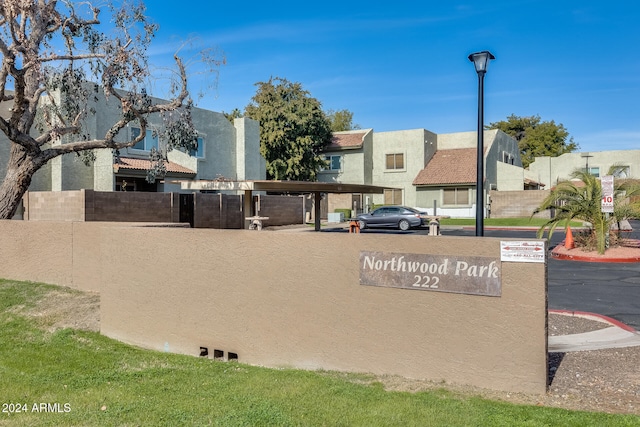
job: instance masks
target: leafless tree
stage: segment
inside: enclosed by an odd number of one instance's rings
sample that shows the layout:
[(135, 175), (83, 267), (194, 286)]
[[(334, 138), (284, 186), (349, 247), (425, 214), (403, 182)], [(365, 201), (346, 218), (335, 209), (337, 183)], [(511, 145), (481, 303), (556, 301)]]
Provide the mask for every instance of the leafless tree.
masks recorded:
[[(109, 0), (105, 6), (96, 7), (90, 1), (52, 0), (1, 0), (0, 5), (0, 53), (2, 57), (0, 72), (0, 111), (6, 111), (0, 118), (0, 130), (7, 138), (0, 138), (0, 144), (10, 144), (6, 175), (0, 187), (0, 219), (8, 219), (13, 216), (36, 171), (58, 156), (73, 153), (90, 159), (94, 149), (118, 150), (135, 145), (145, 137), (148, 117), (153, 114), (172, 116), (166, 121), (168, 145), (191, 149), (197, 142), (197, 136), (190, 119), (191, 98), (187, 88), (187, 69), (180, 57), (175, 56), (176, 69), (167, 100), (160, 102), (146, 91), (150, 77), (146, 51), (158, 27), (147, 18), (143, 2), (132, 4), (125, 0), (118, 4)], [(84, 121), (95, 112), (89, 106), (101, 90), (107, 99), (116, 99), (122, 114), (103, 135), (89, 135), (83, 125)], [(134, 139), (123, 139), (121, 130), (134, 121), (142, 130)], [(109, 21), (101, 22), (101, 8), (104, 15), (108, 15)]]

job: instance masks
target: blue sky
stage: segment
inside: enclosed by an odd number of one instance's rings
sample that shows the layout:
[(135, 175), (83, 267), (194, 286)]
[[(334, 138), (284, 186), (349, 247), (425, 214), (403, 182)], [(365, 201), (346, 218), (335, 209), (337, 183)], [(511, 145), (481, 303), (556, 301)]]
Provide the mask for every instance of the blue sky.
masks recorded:
[[(221, 67), (217, 87), (198, 103), (201, 107), (217, 111), (243, 110), (257, 90), (254, 83), (278, 76), (300, 84), (328, 110), (347, 109), (354, 113), (354, 123), (377, 132), (422, 128), (438, 133), (473, 131), (477, 125), (477, 97), (478, 79), (468, 54), (487, 49), (497, 57), (490, 64), (485, 80), (485, 124), (505, 119), (511, 114), (522, 116), (538, 115), (544, 120), (563, 124), (583, 151), (640, 149), (640, 3), (627, 1), (549, 1), (545, 0), (473, 1), (460, 2), (423, 0), (393, 3), (369, 1), (279, 2), (214, 2), (210, 0), (185, 0), (184, 7), (176, 8), (173, 2), (148, 0), (147, 13), (161, 27), (151, 49), (152, 61), (161, 64), (186, 40), (195, 40), (196, 46), (217, 48), (224, 52), (227, 64)], [(193, 77), (194, 86), (202, 76)]]

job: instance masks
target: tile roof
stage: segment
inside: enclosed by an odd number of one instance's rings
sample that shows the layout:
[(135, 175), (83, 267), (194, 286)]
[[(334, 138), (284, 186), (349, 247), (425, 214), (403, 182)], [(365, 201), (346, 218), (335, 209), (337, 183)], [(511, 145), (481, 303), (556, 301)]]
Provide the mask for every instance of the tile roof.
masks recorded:
[(465, 148), (463, 149), (458, 149), (438, 150), (423, 170), (419, 172), (413, 182), (413, 185), (465, 184), (476, 183), (476, 177), (477, 152), (476, 148)]
[(327, 149), (350, 148), (358, 148), (362, 146), (364, 137), (367, 132), (366, 132), (348, 133), (334, 133), (333, 135), (331, 144), (327, 146)]
[[(151, 169), (151, 160), (147, 159), (121, 157), (116, 161), (114, 163), (114, 171), (117, 173), (119, 169), (145, 171)], [(173, 162), (165, 161), (167, 173), (174, 173), (183, 174), (196, 175), (196, 172)]]

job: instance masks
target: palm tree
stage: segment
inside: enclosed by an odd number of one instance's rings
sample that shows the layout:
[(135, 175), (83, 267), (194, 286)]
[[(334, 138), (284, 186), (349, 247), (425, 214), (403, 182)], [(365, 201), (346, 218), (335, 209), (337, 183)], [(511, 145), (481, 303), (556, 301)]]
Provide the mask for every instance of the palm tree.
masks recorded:
[[(614, 181), (614, 213), (611, 215), (601, 212), (602, 187), (599, 179), (583, 170), (577, 169), (570, 175), (574, 180), (560, 182), (543, 201), (533, 214), (541, 211), (554, 209), (556, 213), (554, 217), (541, 226), (537, 234), (539, 239), (544, 233), (545, 229), (549, 228), (549, 238), (560, 223), (566, 221), (565, 230), (571, 220), (576, 219), (590, 223), (590, 231), (596, 240), (596, 248), (599, 254), (603, 254), (608, 246), (609, 237), (611, 226), (614, 222), (620, 223), (623, 219), (640, 218), (640, 201), (632, 201), (635, 197), (640, 195), (640, 186), (636, 180), (618, 179)], [(615, 164), (608, 173), (612, 174), (621, 167)]]

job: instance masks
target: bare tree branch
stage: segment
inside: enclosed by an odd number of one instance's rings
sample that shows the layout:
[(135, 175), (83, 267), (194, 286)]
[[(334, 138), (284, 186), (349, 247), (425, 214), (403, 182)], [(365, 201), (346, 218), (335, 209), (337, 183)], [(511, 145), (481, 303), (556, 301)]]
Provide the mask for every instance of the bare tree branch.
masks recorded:
[[(177, 68), (176, 81), (172, 81), (171, 94), (166, 101), (153, 98), (146, 91), (150, 78), (146, 52), (157, 26), (146, 18), (144, 4), (140, 1), (114, 6), (110, 0), (104, 0), (111, 13), (113, 27), (108, 31), (101, 30), (100, 11), (91, 1), (21, 0), (0, 0), (0, 103), (11, 103), (10, 116), (0, 117), (0, 131), (7, 137), (10, 154), (6, 170), (11, 179), (0, 182), (0, 219), (11, 218), (34, 173), (51, 159), (69, 153), (81, 153), (99, 149), (120, 149), (132, 146), (144, 140), (150, 118), (155, 115), (164, 120), (167, 149), (175, 145), (189, 150), (198, 139), (191, 121), (191, 98), (188, 90), (186, 65), (175, 55)], [(111, 96), (118, 105), (120, 116), (100, 127), (106, 130), (104, 135), (95, 134), (95, 129), (85, 120), (93, 116), (100, 89), (108, 101)], [(141, 132), (133, 138), (124, 130), (130, 123), (140, 127)], [(209, 57), (201, 56), (208, 65), (221, 65)], [(88, 82), (101, 82), (100, 87)], [(168, 112), (177, 111), (169, 117)]]

